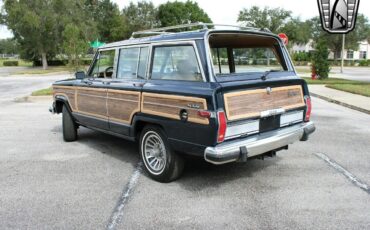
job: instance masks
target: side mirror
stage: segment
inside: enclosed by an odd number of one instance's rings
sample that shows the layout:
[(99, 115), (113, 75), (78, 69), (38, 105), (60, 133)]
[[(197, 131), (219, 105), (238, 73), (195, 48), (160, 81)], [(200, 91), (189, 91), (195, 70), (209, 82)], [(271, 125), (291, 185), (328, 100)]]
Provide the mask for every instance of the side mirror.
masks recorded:
[(86, 76), (85, 72), (83, 71), (79, 71), (75, 73), (75, 77), (76, 79), (80, 79), (80, 80), (85, 78)]

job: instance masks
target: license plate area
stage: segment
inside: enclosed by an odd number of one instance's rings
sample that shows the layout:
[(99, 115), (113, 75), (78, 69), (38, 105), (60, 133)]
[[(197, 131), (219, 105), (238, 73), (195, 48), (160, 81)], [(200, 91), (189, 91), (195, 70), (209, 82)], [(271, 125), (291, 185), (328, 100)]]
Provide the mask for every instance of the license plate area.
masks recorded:
[(271, 116), (263, 118), (260, 119), (259, 130), (260, 133), (269, 131), (277, 129), (281, 128), (280, 127), (280, 115), (273, 115), (275, 116)]

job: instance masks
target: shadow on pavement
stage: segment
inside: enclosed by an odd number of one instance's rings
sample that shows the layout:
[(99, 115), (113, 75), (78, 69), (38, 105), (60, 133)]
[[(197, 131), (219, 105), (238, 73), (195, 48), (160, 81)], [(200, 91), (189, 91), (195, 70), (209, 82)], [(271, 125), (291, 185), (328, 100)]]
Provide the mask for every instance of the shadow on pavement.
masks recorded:
[[(136, 142), (133, 142), (97, 131), (92, 130), (82, 127), (78, 128), (78, 138), (77, 143), (87, 146), (102, 154), (106, 154), (117, 159), (118, 160), (126, 162), (131, 164), (135, 167), (140, 159), (139, 158), (139, 152), (138, 147)], [(62, 136), (62, 129), (59, 125), (54, 127), (51, 131), (55, 133), (60, 133), (61, 141), (63, 141)]]
[(256, 159), (250, 160), (244, 163), (231, 163), (223, 165), (215, 165), (205, 162), (202, 158), (196, 159), (187, 160), (184, 171), (183, 175), (177, 182), (185, 189), (191, 191), (200, 191), (209, 187), (222, 187), (226, 183), (243, 178), (248, 178), (253, 177), (254, 174), (258, 172), (276, 164), (280, 159), (278, 156), (273, 158), (267, 158), (264, 160), (258, 160)]
[[(267, 158), (264, 160), (258, 160), (256, 159), (250, 160), (245, 163), (231, 163), (223, 165), (214, 165), (204, 161), (204, 159), (200, 157), (187, 157), (183, 174), (175, 183), (179, 183), (184, 189), (191, 191), (199, 191), (211, 187), (216, 187), (221, 186), (225, 183), (242, 178), (251, 177), (258, 172), (276, 164), (280, 159), (279, 157)], [(128, 141), (111, 135), (81, 127), (79, 129), (78, 143), (85, 145), (103, 154), (106, 154), (118, 160), (132, 164), (134, 168), (140, 159), (138, 144), (135, 142)], [(59, 133), (62, 138), (62, 131), (61, 126), (56, 126), (50, 131)], [(148, 177), (144, 170), (143, 171), (143, 176)]]

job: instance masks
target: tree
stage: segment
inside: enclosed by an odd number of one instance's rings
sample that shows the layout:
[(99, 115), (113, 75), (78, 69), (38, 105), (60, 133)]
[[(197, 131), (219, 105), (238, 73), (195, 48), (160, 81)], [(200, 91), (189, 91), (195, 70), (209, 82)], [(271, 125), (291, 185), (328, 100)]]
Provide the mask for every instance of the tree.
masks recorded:
[(69, 59), (69, 63), (71, 66), (75, 66), (76, 68), (80, 66), (80, 60), (82, 55), (85, 54), (89, 46), (87, 41), (84, 38), (84, 36), (78, 26), (74, 24), (68, 24), (65, 28), (63, 32), (63, 40), (64, 38), (63, 46), (65, 54), (67, 55)]
[(280, 32), (286, 33), (289, 38), (291, 42), (288, 44), (307, 44), (310, 40), (312, 37), (312, 28), (311, 21), (307, 20), (308, 21), (301, 21), (300, 18), (292, 18), (282, 27)]
[(197, 22), (212, 23), (212, 21), (204, 10), (200, 8), (198, 4), (189, 0), (185, 2), (180, 2), (176, 1), (174, 2), (169, 2), (162, 4), (158, 7), (158, 13), (157, 18), (161, 27), (171, 26), (175, 25), (191, 23)]
[(316, 45), (314, 55), (313, 53), (312, 62), (312, 67), (314, 72), (318, 75), (320, 79), (327, 79), (330, 71), (330, 65), (328, 59), (329, 54), (329, 50), (327, 44), (325, 40), (320, 40)]
[(56, 52), (58, 44), (57, 42), (59, 34), (58, 31), (56, 13), (54, 10), (55, 1), (35, 0), (4, 0), (4, 7), (5, 13), (2, 17), (5, 23), (13, 33), (15, 38), (19, 43), (21, 48), (28, 54), (36, 58), (36, 56), (41, 56), (42, 60), (43, 68), (47, 69), (47, 59), (48, 55)]
[(18, 54), (19, 52), (19, 44), (13, 39), (1, 39), (0, 42), (0, 54)]
[(89, 14), (89, 20), (95, 22), (96, 26), (97, 32), (99, 39), (105, 42), (111, 42), (121, 40), (125, 37), (125, 33), (127, 32), (127, 28), (126, 24), (127, 22), (121, 14), (117, 4), (111, 2), (111, 0), (85, 0), (85, 5), (86, 7), (85, 11)]
[(257, 6), (254, 6), (249, 9), (244, 9), (239, 12), (238, 18), (238, 22), (241, 22), (245, 26), (260, 28), (265, 28), (269, 29), (273, 33), (277, 33), (281, 32), (284, 25), (288, 22), (291, 17), (291, 11), (288, 11), (281, 8), (272, 8), (266, 7), (262, 9)]
[(91, 13), (88, 8), (86, 4), (85, 0), (53, 0), (56, 1), (56, 11), (64, 13), (57, 14), (58, 20), (58, 27), (60, 31), (61, 36), (58, 42), (60, 45), (58, 51), (68, 56), (68, 63), (70, 66), (79, 67), (81, 58), (86, 54), (89, 48), (89, 42), (95, 39), (98, 35), (97, 22), (96, 23), (92, 17), (91, 19)]
[(124, 8), (122, 12), (123, 16), (123, 20), (125, 20), (127, 24), (128, 28), (126, 31), (126, 38), (129, 38), (134, 31), (143, 30), (153, 28), (158, 26), (158, 23), (156, 17), (157, 13), (157, 9), (155, 7), (152, 2), (141, 1), (136, 4), (135, 4), (131, 2), (128, 6)]

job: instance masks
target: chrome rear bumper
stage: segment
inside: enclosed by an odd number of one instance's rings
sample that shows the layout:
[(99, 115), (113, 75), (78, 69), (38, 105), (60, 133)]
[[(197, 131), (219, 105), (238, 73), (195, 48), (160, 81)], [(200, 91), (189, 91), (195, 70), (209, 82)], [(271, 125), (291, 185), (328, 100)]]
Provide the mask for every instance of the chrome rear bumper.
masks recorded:
[(243, 153), (247, 157), (252, 157), (278, 149), (293, 143), (300, 140), (302, 141), (306, 141), (309, 135), (315, 131), (315, 127), (313, 122), (307, 122), (284, 128), (245, 138), (232, 141), (228, 141), (220, 144), (214, 147), (207, 147), (205, 151), (204, 156), (205, 160), (211, 163), (216, 164), (222, 164), (237, 161), (243, 157)]

